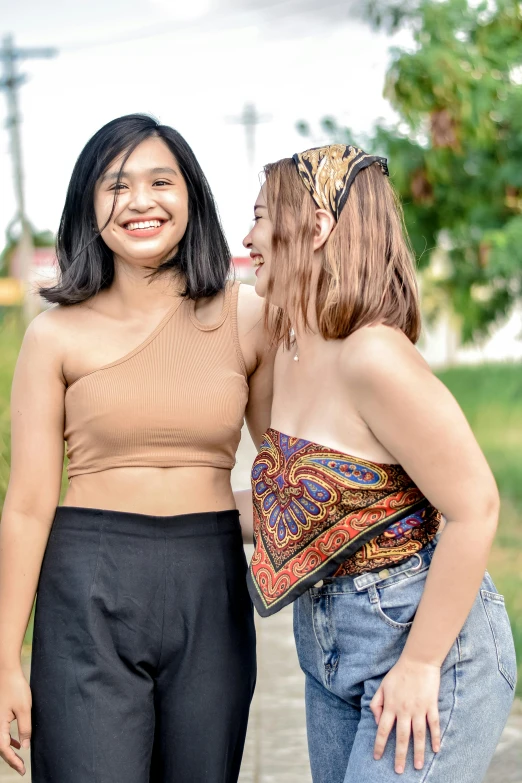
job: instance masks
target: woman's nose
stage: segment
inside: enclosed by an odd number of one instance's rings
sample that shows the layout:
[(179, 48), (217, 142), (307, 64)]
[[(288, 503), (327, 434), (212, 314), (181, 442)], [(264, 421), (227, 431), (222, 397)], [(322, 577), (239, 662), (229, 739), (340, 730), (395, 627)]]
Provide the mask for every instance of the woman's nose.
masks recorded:
[(130, 209), (134, 209), (138, 211), (145, 211), (156, 202), (154, 202), (153, 194), (148, 187), (138, 187), (132, 192), (130, 201), (128, 205)]

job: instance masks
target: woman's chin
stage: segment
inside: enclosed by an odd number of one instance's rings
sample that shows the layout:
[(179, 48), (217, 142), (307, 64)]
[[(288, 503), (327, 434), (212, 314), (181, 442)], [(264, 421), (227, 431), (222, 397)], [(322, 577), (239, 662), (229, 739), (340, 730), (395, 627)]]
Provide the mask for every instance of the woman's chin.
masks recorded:
[(255, 285), (255, 291), (257, 295), (265, 299), (267, 291), (267, 287), (265, 283), (262, 279), (256, 278)]
[(130, 247), (118, 248), (119, 252), (113, 250), (115, 259), (123, 261), (126, 265), (147, 268), (157, 268), (168, 259), (171, 259), (176, 253), (176, 247), (155, 246), (151, 242), (137, 247), (128, 248)]

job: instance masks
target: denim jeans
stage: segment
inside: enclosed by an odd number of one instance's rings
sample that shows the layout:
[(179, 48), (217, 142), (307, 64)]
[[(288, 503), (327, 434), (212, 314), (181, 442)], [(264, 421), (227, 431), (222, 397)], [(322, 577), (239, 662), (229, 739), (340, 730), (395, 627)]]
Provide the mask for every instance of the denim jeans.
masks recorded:
[(465, 624), (442, 665), (439, 704), (442, 742), (439, 754), (432, 753), (428, 728), (425, 763), (423, 770), (414, 770), (411, 740), (405, 772), (399, 778), (394, 771), (395, 729), (391, 734), (383, 756), (378, 762), (372, 758), (377, 726), (369, 705), (383, 678), (397, 661), (404, 647), (423, 589), (436, 543), (432, 543), (399, 566), (354, 577), (339, 577), (326, 580), (323, 586), (311, 588), (294, 603), (294, 630), (300, 664), (306, 676), (306, 709), (309, 752), (314, 783), (388, 783), (396, 779), (406, 783), (481, 783), (511, 709), (516, 681), (516, 663), (513, 639), (503, 600), (487, 573)]

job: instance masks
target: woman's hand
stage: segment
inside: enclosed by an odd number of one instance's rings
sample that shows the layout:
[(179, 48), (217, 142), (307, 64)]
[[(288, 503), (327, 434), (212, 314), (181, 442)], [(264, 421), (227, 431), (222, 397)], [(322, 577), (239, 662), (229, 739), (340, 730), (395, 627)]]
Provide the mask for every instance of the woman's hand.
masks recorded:
[(438, 752), (440, 748), (440, 733), (438, 703), (440, 683), (440, 668), (436, 665), (415, 661), (407, 658), (403, 655), (385, 677), (369, 705), (378, 726), (373, 756), (377, 760), (382, 757), (391, 731), (396, 722), (395, 772), (400, 774), (404, 772), (410, 737), (413, 733), (414, 765), (415, 769), (422, 769), (424, 762), (426, 738), (426, 723), (429, 727), (433, 752)]
[[(13, 749), (28, 748), (31, 734), (31, 692), (29, 686), (21, 669), (0, 671), (0, 755), (6, 763), (21, 775), (25, 775), (25, 768), (24, 761)], [(10, 730), (10, 724), (16, 718), (18, 725), (19, 741), (11, 737)]]

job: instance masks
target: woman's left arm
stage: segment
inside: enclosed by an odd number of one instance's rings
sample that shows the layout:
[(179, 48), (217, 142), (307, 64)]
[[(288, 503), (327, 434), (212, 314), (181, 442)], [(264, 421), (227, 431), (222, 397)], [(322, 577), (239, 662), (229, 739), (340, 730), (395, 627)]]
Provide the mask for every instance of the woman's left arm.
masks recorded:
[[(248, 429), (255, 446), (259, 449), (264, 434), (270, 425), (273, 390), (273, 378), (276, 349), (265, 326), (264, 311), (264, 300), (257, 296), (252, 287), (241, 285), (238, 309), (238, 322), (240, 342), (248, 372), (249, 395), (245, 413), (245, 418)], [(236, 506), (240, 513), (242, 531), (244, 543), (253, 543), (253, 514), (251, 488), (234, 492)]]
[(435, 551), (423, 595), (403, 652), (397, 663), (383, 680), (370, 705), (378, 725), (374, 758), (381, 757), (393, 726), (397, 722), (395, 770), (403, 772), (411, 733), (413, 733), (415, 769), (423, 767), (427, 720), (435, 753), (440, 749), (438, 702), (441, 665), (462, 628), (480, 588), (498, 521), (499, 497), (492, 473), (457, 402), (403, 335), (387, 330), (371, 336), (371, 329), (357, 347), (359, 361), (350, 383), (360, 415), (375, 436), (403, 467), (426, 497), (444, 516), (447, 522)]

